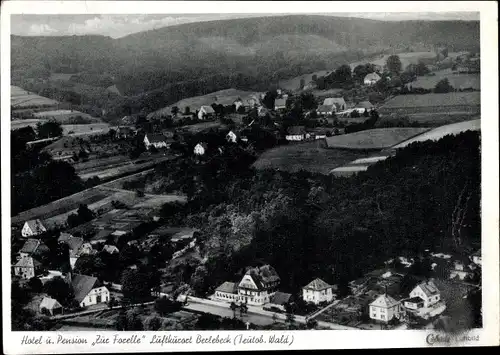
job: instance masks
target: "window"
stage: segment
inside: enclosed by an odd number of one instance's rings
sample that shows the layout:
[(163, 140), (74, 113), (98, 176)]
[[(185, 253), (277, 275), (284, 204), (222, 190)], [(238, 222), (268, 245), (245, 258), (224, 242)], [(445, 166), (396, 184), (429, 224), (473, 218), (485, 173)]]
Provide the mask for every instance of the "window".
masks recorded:
[(380, 319), (381, 318), (383, 320), (385, 320), (385, 315), (381, 315)]

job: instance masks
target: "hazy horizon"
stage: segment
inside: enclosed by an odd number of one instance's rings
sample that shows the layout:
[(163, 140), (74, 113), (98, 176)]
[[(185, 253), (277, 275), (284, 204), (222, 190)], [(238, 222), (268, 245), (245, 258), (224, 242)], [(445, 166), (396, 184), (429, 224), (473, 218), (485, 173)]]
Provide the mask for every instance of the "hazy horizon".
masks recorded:
[(11, 34), (23, 36), (55, 36), (78, 35), (100, 35), (118, 38), (135, 33), (188, 23), (244, 18), (277, 16), (298, 15), (345, 17), (369, 19), (380, 21), (411, 21), (415, 20), (430, 21), (451, 21), (455, 20), (470, 21), (479, 21), (479, 12), (417, 12), (394, 13), (381, 12), (377, 13), (359, 13), (297, 14), (276, 13), (262, 14), (163, 14), (148, 15), (144, 14), (132, 15), (112, 15), (108, 14), (98, 15), (75, 15), (71, 14), (59, 15), (11, 15)]

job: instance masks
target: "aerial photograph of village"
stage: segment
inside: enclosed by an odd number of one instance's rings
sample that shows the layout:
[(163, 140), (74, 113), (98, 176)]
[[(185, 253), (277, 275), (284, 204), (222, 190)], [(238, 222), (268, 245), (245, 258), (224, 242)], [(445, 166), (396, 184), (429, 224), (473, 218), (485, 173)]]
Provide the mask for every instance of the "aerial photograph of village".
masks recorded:
[(342, 330), (463, 329), (482, 328), (481, 241), (480, 57), (479, 14), (471, 13), (445, 17), (414, 13), (413, 17), (394, 14), (386, 18), (352, 14), (11, 15), (11, 235), (10, 239), (11, 321), (12, 331), (251, 330)]

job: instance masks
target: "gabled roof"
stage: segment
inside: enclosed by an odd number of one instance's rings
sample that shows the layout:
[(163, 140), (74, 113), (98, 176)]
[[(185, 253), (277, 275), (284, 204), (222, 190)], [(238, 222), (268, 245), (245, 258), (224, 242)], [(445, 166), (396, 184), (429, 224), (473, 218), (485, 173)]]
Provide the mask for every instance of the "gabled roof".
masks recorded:
[(33, 254), (39, 246), (41, 242), (37, 239), (28, 239), (24, 244), (20, 251), (20, 253), (22, 253)]
[(320, 291), (325, 289), (332, 288), (332, 286), (328, 284), (319, 278), (317, 278), (304, 287), (304, 289), (308, 289), (318, 291)]
[(196, 145), (198, 146), (198, 145), (202, 146), (205, 150), (208, 148), (208, 144), (204, 142), (200, 142)]
[(279, 99), (275, 99), (275, 107), (286, 107), (286, 103), (287, 99), (281, 98)]
[(413, 297), (405, 300), (405, 302), (415, 303), (419, 303), (424, 301), (423, 299), (417, 296), (418, 297)]
[(287, 133), (290, 135), (297, 135), (304, 134), (306, 133), (305, 126), (292, 126), (287, 129)]
[(371, 102), (367, 101), (363, 101), (359, 103), (356, 106), (356, 108), (367, 108), (369, 109), (374, 107), (374, 106)]
[(364, 80), (378, 80), (382, 78), (376, 73), (370, 73), (365, 76)]
[(35, 259), (34, 259), (31, 257), (23, 257), (25, 258), (21, 258), (15, 265), (17, 267), (23, 267), (28, 268), (26, 267), (33, 268), (38, 267), (42, 265), (40, 262)]
[(152, 143), (167, 142), (167, 138), (165, 135), (156, 133), (147, 133), (146, 136), (149, 142)]
[(345, 107), (346, 103), (343, 97), (339, 98), (325, 98), (323, 102), (323, 105), (334, 105), (338, 107), (342, 106), (343, 104)]
[(200, 107), (200, 111), (202, 111), (202, 110), (206, 113), (208, 114), (213, 113), (215, 113), (214, 109), (210, 106), (206, 105), (207, 106), (202, 106)]
[(57, 300), (50, 297), (44, 297), (41, 302), (40, 305), (40, 309), (45, 308), (49, 310), (58, 308), (62, 308), (62, 306)]
[(237, 293), (237, 284), (232, 282), (228, 282), (226, 281), (215, 290), (215, 291), (229, 293)]
[(95, 277), (84, 275), (76, 274), (72, 276), (72, 280), (71, 285), (73, 289), (76, 301), (80, 302), (84, 299), (93, 288), (98, 287), (98, 279)]
[(291, 294), (287, 293), (280, 292), (278, 291), (270, 298), (270, 302), (273, 304), (279, 305), (283, 305), (289, 302), (292, 296)]
[(46, 231), (46, 229), (43, 225), (42, 222), (38, 219), (34, 220), (30, 220), (25, 222), (31, 230), (35, 232), (39, 231), (42, 232)]
[(107, 252), (111, 254), (114, 253), (118, 253), (119, 251), (119, 250), (116, 246), (112, 245), (106, 245), (103, 247), (103, 251)]
[(380, 296), (374, 301), (369, 305), (374, 306), (386, 308), (389, 308), (399, 303), (399, 302), (390, 296), (385, 294), (384, 294)]
[(420, 287), (420, 288), (424, 293), (427, 297), (429, 297), (433, 295), (439, 294), (439, 291), (437, 287), (434, 283), (433, 281), (426, 281), (428, 282), (423, 282), (417, 285), (416, 287)]
[(67, 239), (65, 243), (68, 244), (69, 250), (70, 250), (70, 254), (74, 254), (78, 252), (78, 251), (84, 243), (84, 242), (83, 238), (73, 237), (71, 237)]
[(277, 273), (273, 267), (269, 265), (262, 265), (264, 266), (251, 268), (247, 270), (246, 275), (250, 275), (259, 289), (266, 288), (269, 283), (279, 282), (280, 279)]

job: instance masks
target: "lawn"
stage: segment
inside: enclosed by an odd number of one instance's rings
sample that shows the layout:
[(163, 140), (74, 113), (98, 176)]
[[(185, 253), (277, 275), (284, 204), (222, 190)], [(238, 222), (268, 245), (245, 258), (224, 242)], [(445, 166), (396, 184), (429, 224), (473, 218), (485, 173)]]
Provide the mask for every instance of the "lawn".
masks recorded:
[(50, 119), (54, 119), (63, 124), (83, 124), (96, 123), (101, 122), (101, 120), (79, 111), (69, 110), (52, 110), (46, 111), (37, 112), (33, 114), (35, 118)]
[(267, 169), (274, 169), (292, 172), (296, 172), (302, 170), (318, 173), (327, 174), (333, 169), (365, 155), (365, 153), (358, 151), (352, 151), (326, 148), (325, 142), (310, 142), (306, 143), (290, 144), (273, 148), (264, 152), (252, 166), (258, 170)]
[(19, 87), (15, 86), (11, 86), (11, 107), (14, 109), (26, 108), (30, 107), (49, 106), (55, 106), (59, 104), (58, 101), (43, 97), (31, 92), (29, 92)]
[(476, 106), (480, 106), (480, 92), (451, 92), (449, 93), (436, 94), (434, 93), (418, 95), (419, 94), (411, 95), (402, 95), (396, 96), (392, 99), (386, 102), (380, 109), (381, 113), (387, 110), (415, 108), (442, 107), (444, 106), (449, 107)]
[(472, 88), (476, 90), (480, 90), (480, 74), (454, 74), (449, 70), (443, 70), (441, 71), (436, 71), (434, 76), (424, 76), (420, 77), (415, 81), (408, 84), (408, 86), (415, 88), (433, 89), (437, 83), (445, 78), (449, 80), (451, 86), (457, 89), (461, 89)]
[(416, 142), (420, 142), (428, 140), (433, 140), (435, 141), (440, 139), (447, 135), (456, 135), (465, 131), (471, 130), (476, 131), (480, 130), (481, 126), (481, 122), (480, 118), (475, 120), (472, 120), (443, 126), (433, 129), (420, 135), (401, 143), (394, 146), (393, 149), (403, 148), (412, 143)]
[(39, 219), (43, 220), (52, 217), (60, 215), (78, 208), (80, 204), (91, 204), (104, 198), (109, 195), (109, 193), (95, 188), (93, 189), (89, 189), (66, 197), (48, 204), (41, 206), (22, 212), (11, 219), (12, 224), (23, 223), (27, 220), (35, 219)]
[(76, 135), (95, 134), (99, 133), (106, 134), (109, 130), (109, 124), (105, 123), (93, 123), (89, 124), (74, 124), (62, 125), (63, 131), (63, 135), (67, 135), (69, 134)]
[(326, 140), (328, 148), (349, 149), (354, 149), (368, 150), (375, 149), (379, 150), (390, 147), (403, 141), (413, 137), (429, 130), (428, 128), (377, 128), (379, 129), (374, 129), (357, 132), (349, 134), (327, 137)]
[[(418, 64), (419, 60), (423, 59), (436, 58), (436, 52), (405, 52), (403, 53), (397, 53), (401, 61), (404, 70), (409, 64)], [(352, 70), (358, 65), (362, 65), (367, 63), (371, 63), (376, 65), (380, 65), (382, 68), (386, 63), (389, 55), (382, 55), (375, 59), (364, 60), (356, 62), (350, 64)]]

